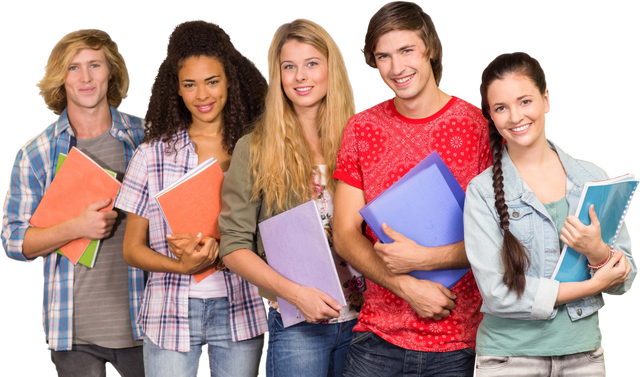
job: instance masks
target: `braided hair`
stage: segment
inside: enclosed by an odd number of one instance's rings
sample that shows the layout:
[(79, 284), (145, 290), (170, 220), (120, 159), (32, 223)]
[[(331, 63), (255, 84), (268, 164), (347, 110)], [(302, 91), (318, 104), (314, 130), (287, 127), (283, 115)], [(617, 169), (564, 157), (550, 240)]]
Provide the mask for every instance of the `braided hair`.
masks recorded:
[(519, 74), (523, 75), (530, 79), (542, 94), (546, 89), (545, 75), (537, 60), (522, 52), (500, 55), (487, 66), (482, 75), (482, 82), (480, 88), (482, 100), (481, 106), (483, 115), (488, 121), (491, 150), (493, 162), (492, 171), (493, 184), (495, 199), (495, 206), (499, 217), (500, 227), (503, 232), (503, 244), (501, 250), (501, 255), (504, 268), (503, 281), (510, 291), (515, 291), (519, 298), (525, 290), (525, 272), (530, 264), (530, 256), (527, 250), (509, 229), (509, 216), (508, 207), (505, 202), (502, 165), (503, 145), (504, 141), (502, 136), (498, 131), (490, 115), (490, 110), (487, 95), (488, 87), (493, 81), (498, 80), (510, 75)]

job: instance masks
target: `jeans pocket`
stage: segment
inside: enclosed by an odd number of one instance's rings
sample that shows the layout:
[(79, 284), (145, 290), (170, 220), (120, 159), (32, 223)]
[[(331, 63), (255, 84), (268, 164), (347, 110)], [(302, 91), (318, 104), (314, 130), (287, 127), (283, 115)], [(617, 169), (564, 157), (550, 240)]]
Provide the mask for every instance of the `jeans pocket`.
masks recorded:
[(363, 331), (365, 332), (355, 332), (353, 336), (350, 344), (353, 345), (367, 339), (373, 335), (373, 333), (368, 331)]
[(476, 365), (477, 369), (494, 369), (501, 368), (505, 367), (511, 363), (511, 357), (487, 356), (477, 356), (476, 361)]
[(592, 351), (586, 352), (584, 354), (589, 361), (596, 363), (600, 363), (604, 362), (604, 351), (601, 345), (596, 350)]

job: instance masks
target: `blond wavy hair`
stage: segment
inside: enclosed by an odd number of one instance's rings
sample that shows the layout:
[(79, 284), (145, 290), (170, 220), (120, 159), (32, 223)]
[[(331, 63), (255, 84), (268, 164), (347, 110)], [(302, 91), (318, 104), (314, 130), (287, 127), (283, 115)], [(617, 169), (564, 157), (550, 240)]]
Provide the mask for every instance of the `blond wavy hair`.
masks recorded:
[(117, 45), (106, 32), (94, 29), (88, 29), (71, 32), (62, 38), (53, 49), (49, 57), (44, 76), (37, 85), (40, 90), (40, 94), (44, 99), (49, 109), (59, 116), (67, 107), (67, 98), (64, 86), (66, 79), (69, 65), (74, 56), (83, 49), (87, 48), (104, 51), (111, 78), (109, 82), (107, 97), (109, 105), (117, 108), (127, 95), (129, 84), (128, 72), (123, 58), (119, 52)]
[(256, 200), (260, 198), (265, 202), (270, 213), (287, 210), (296, 202), (307, 202), (315, 193), (313, 188), (314, 154), (305, 137), (302, 127), (290, 101), (284, 93), (281, 82), (280, 54), (283, 44), (292, 40), (310, 44), (323, 53), (328, 62), (328, 78), (327, 93), (320, 106), (318, 117), (318, 128), (322, 151), (326, 166), (327, 187), (333, 195), (337, 182), (332, 176), (336, 168), (337, 156), (344, 128), (348, 120), (355, 112), (353, 94), (343, 57), (335, 42), (323, 28), (315, 23), (304, 19), (299, 19), (282, 26), (276, 31), (268, 53), (269, 71), (269, 83), (264, 112), (254, 128), (250, 148), (250, 166), (254, 180), (252, 199)]

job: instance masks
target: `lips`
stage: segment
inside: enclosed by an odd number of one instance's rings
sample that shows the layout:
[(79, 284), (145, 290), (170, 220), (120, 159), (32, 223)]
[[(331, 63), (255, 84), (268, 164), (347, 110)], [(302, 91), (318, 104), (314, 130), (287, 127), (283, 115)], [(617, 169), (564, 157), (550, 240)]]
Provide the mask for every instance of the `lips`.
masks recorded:
[(510, 131), (517, 134), (526, 132), (530, 127), (532, 124), (533, 123), (529, 123), (517, 127), (511, 128)]
[(215, 102), (212, 102), (214, 103), (210, 103), (201, 105), (196, 105), (194, 106), (198, 111), (202, 113), (206, 113), (212, 110), (215, 104)]
[(83, 88), (79, 89), (79, 92), (84, 94), (88, 94), (93, 92), (97, 88), (93, 87), (90, 87), (92, 88)]
[(398, 78), (393, 78), (392, 81), (399, 87), (406, 86), (410, 84), (416, 73), (413, 73), (413, 74), (405, 76)]
[(310, 93), (312, 91), (313, 87), (314, 86), (306, 86), (302, 87), (303, 86), (294, 88), (295, 92), (300, 95), (306, 95)]

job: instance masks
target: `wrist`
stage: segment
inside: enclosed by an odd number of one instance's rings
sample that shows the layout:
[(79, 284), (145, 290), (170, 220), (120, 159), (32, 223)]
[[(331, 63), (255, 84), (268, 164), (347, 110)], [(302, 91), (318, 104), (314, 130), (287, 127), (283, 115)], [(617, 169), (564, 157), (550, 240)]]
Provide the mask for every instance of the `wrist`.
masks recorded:
[(588, 267), (592, 270), (596, 271), (608, 263), (611, 258), (613, 254), (613, 247), (603, 242), (602, 244), (605, 250), (604, 259), (600, 253), (599, 253), (598, 257), (588, 257)]

